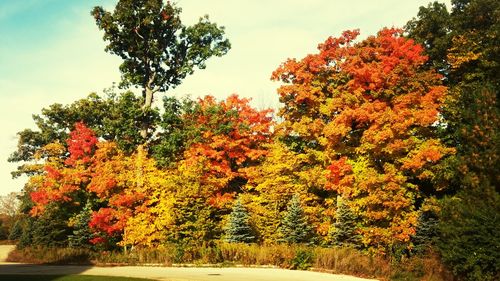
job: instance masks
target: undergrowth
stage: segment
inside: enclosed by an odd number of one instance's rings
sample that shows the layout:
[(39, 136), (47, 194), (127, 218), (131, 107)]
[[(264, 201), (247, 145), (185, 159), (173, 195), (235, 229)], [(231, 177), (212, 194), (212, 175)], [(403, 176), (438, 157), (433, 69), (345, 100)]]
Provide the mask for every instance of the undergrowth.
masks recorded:
[(339, 274), (345, 274), (387, 280), (425, 280), (429, 281), (446, 280), (452, 280), (451, 276), (441, 263), (437, 255), (432, 252), (425, 256), (420, 256), (404, 259), (396, 263), (381, 256), (373, 255), (351, 248), (327, 248), (290, 245), (268, 245), (225, 243), (219, 243), (214, 245), (197, 247), (181, 245), (166, 245), (156, 248), (137, 248), (118, 251), (108, 251), (96, 252), (88, 249), (66, 248), (52, 248), (36, 247), (17, 249), (10, 253), (7, 261), (41, 264), (82, 264), (105, 265), (144, 265), (185, 266), (233, 266), (237, 265), (250, 266), (272, 266), (289, 269), (307, 270), (309, 269)]

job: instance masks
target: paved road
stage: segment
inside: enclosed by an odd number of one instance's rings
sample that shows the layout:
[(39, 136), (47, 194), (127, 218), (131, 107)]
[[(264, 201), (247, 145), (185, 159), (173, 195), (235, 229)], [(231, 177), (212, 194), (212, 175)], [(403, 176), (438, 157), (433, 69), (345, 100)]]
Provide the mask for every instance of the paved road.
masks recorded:
[(10, 251), (14, 250), (15, 249), (15, 245), (0, 245), (0, 262), (4, 262), (8, 255)]
[[(347, 281), (355, 281), (370, 280), (344, 275), (337, 275), (306, 271), (294, 271), (281, 269), (267, 268), (187, 268), (161, 267), (128, 266), (118, 267), (73, 266), (62, 266), (34, 265), (0, 262), (0, 274), (53, 274), (60, 275), (74, 274), (95, 275), (116, 276), (139, 277), (170, 281), (231, 281), (235, 280), (244, 281)], [(12, 249), (4, 246), (0, 246), (0, 259), (6, 256), (5, 251), (9, 251)]]

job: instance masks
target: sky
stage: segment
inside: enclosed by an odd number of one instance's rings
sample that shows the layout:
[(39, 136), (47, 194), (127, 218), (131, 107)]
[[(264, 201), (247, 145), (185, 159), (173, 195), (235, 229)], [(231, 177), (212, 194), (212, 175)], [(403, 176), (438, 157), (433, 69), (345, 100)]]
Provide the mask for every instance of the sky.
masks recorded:
[[(360, 28), (362, 38), (375, 34), (383, 27), (402, 27), (409, 20), (417, 15), (419, 7), (428, 5), (429, 0), (250, 0), (172, 0), (182, 9), (181, 20), (187, 25), (195, 23), (201, 16), (208, 14), (212, 21), (224, 27), (233, 47), (226, 56), (208, 60), (206, 70), (199, 70), (185, 79), (181, 85), (165, 94), (180, 96), (188, 95), (195, 98), (210, 94), (221, 100), (233, 93), (252, 99), (252, 104), (259, 108), (278, 108), (277, 83), (270, 81), (271, 73), (288, 58), (301, 58), (316, 51), (317, 45), (331, 36), (339, 36), (342, 31)], [(119, 58), (104, 51), (105, 46), (102, 36), (89, 12), (96, 5), (112, 10), (117, 0), (0, 0), (0, 195), (20, 191), (27, 178), (12, 179), (10, 173), (19, 164), (7, 162), (8, 156), (15, 150), (17, 143), (16, 133), (26, 128), (36, 129), (31, 115), (40, 113), (41, 109), (55, 103), (67, 104), (85, 97), (92, 92), (100, 93), (120, 80)], [(450, 7), (449, 0), (442, 1)]]

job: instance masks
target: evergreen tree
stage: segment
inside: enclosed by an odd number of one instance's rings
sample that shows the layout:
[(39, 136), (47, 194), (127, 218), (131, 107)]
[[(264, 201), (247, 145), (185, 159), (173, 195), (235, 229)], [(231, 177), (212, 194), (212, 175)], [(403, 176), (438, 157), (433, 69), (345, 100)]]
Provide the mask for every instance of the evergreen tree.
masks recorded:
[(19, 218), (13, 225), (10, 231), (8, 238), (10, 240), (19, 240), (23, 233), (23, 227), (22, 223), (24, 218)]
[(90, 247), (90, 241), (94, 236), (93, 231), (89, 228), (89, 223), (91, 219), (92, 209), (92, 204), (88, 200), (82, 211), (75, 216), (74, 218), (70, 219), (70, 221), (74, 229), (73, 234), (68, 236), (69, 247)]
[(310, 242), (311, 229), (308, 223), (307, 217), (305, 215), (298, 195), (294, 195), (290, 201), (287, 207), (287, 212), (283, 219), (279, 230), (282, 236), (281, 240), (287, 243), (305, 243)]
[(356, 234), (356, 217), (351, 210), (347, 203), (340, 196), (337, 201), (337, 208), (335, 218), (335, 222), (329, 234), (332, 245), (337, 246), (359, 246), (360, 242), (360, 238), (358, 234)]
[(417, 254), (421, 253), (425, 253), (425, 250), (432, 245), (438, 234), (438, 230), (437, 228), (438, 224), (438, 220), (437, 215), (432, 211), (422, 211), (418, 219), (418, 223), (416, 228), (416, 232), (414, 236), (412, 236), (413, 250)]
[(242, 242), (245, 243), (250, 243), (254, 241), (255, 237), (252, 233), (252, 229), (248, 222), (249, 215), (246, 209), (242, 204), (240, 199), (238, 199), (233, 207), (227, 224), (225, 229), (226, 231), (226, 235), (225, 239), (227, 242), (234, 243)]

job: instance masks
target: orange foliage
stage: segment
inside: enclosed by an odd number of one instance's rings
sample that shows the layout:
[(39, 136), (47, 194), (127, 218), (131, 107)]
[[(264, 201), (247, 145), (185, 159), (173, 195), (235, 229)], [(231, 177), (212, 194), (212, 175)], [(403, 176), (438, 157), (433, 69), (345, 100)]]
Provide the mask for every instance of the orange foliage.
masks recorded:
[(293, 135), (325, 152), (331, 162), (327, 168), (328, 174), (325, 189), (335, 191), (351, 201), (354, 211), (364, 220), (360, 230), (363, 234), (365, 244), (377, 247), (385, 247), (399, 241), (408, 241), (415, 228), (416, 220), (415, 199), (420, 196), (419, 189), (420, 181), (433, 179), (432, 166), (454, 151), (445, 147), (432, 133), (431, 127), (439, 122), (439, 112), (447, 92), (447, 88), (441, 85), (441, 76), (433, 71), (426, 71), (421, 67), (427, 59), (421, 46), (402, 36), (402, 31), (394, 28), (381, 30), (378, 34), (356, 43), (357, 31), (347, 31), (339, 38), (330, 38), (318, 46), (319, 53), (309, 55), (300, 61), (290, 59), (281, 65), (272, 75), (272, 79), (286, 83), (277, 90), (284, 105), (279, 114), (286, 120), (282, 125), (287, 135)]
[(199, 110), (191, 115), (184, 116), (192, 121), (200, 132), (200, 138), (187, 148), (184, 154), (185, 161), (192, 164), (202, 162), (205, 166), (201, 179), (202, 184), (210, 186), (214, 192), (209, 202), (215, 206), (220, 206), (232, 198), (234, 191), (228, 186), (230, 182), (238, 178), (247, 179), (246, 170), (254, 165), (267, 154), (267, 150), (263, 148), (263, 145), (270, 142), (270, 130), (273, 123), (270, 116), (271, 110), (256, 110), (249, 105), (250, 99), (240, 98), (236, 95), (232, 95), (225, 100), (218, 103), (211, 95), (199, 100)]

